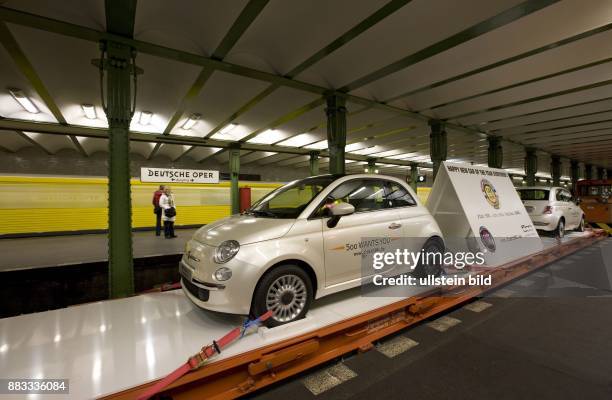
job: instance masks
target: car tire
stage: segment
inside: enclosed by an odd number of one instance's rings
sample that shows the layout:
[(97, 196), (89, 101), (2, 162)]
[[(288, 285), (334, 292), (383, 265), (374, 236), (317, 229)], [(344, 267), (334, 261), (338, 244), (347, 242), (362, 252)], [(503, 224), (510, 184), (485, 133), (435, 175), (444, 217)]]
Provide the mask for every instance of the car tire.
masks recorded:
[[(432, 276), (436, 277), (441, 275), (443, 268), (442, 264), (433, 264), (420, 262), (415, 268), (412, 274), (414, 276), (417, 278), (424, 278), (428, 276)], [(444, 242), (439, 237), (433, 237), (428, 239), (422, 249), (424, 254), (429, 252), (436, 253), (438, 252), (444, 254), (445, 249)]]
[(310, 307), (313, 297), (313, 285), (309, 276), (304, 269), (296, 265), (290, 264), (286, 264), (277, 267), (265, 273), (258, 283), (254, 293), (251, 312), (253, 316), (257, 317), (265, 313), (269, 310), (273, 311), (274, 315), (266, 321), (266, 326), (271, 327), (278, 326), (304, 318)]
[(584, 217), (582, 217), (580, 222), (577, 228), (576, 229), (577, 232), (584, 232), (585, 228), (585, 221)]
[(561, 238), (563, 238), (565, 234), (565, 222), (563, 218), (560, 218), (557, 227), (554, 232), (555, 236)]

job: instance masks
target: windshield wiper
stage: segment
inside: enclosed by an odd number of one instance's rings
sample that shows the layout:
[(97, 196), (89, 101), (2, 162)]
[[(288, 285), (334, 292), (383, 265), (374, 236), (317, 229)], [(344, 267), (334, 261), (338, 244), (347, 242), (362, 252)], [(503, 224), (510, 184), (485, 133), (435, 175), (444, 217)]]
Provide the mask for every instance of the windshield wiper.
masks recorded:
[(277, 217), (279, 216), (272, 212), (264, 210), (252, 210), (252, 209), (247, 211), (250, 213), (256, 216), (265, 216), (275, 218), (279, 218)]

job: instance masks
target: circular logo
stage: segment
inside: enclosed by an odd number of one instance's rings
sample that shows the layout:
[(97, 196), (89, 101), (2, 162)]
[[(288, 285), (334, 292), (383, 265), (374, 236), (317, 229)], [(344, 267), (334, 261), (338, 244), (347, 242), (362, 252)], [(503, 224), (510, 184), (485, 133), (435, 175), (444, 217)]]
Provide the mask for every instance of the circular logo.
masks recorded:
[(496, 248), (495, 240), (493, 236), (489, 230), (485, 227), (481, 226), (479, 230), (480, 237), (483, 244), (489, 251), (494, 252), (495, 252)]
[(483, 193), (485, 198), (490, 205), (496, 209), (500, 209), (500, 201), (495, 188), (487, 179), (481, 179), (481, 189)]

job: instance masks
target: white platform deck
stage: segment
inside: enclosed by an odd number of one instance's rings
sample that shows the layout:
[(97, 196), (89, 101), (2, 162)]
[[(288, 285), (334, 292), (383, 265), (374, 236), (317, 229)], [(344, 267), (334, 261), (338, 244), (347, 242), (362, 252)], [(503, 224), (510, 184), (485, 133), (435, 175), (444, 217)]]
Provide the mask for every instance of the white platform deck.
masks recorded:
[[(242, 322), (242, 317), (207, 312), (194, 307), (179, 289), (171, 292), (142, 295), (125, 299), (106, 301), (51, 311), (8, 318), (0, 320), (0, 370), (3, 378), (66, 378), (70, 380), (70, 399), (89, 399), (116, 392), (160, 378), (177, 367), (204, 345), (221, 336)], [(234, 355), (284, 339), (299, 335), (395, 302), (399, 298), (387, 297), (362, 297), (358, 288), (316, 301), (306, 319), (274, 329), (260, 328), (258, 332), (246, 337), (227, 348), (217, 360)], [(546, 247), (556, 242), (551, 238), (542, 238)], [(411, 296), (428, 288), (414, 288)], [(43, 395), (29, 395), (31, 399), (42, 399)], [(24, 397), (1, 396), (5, 399), (15, 399)], [(571, 234), (567, 240), (580, 234)]]

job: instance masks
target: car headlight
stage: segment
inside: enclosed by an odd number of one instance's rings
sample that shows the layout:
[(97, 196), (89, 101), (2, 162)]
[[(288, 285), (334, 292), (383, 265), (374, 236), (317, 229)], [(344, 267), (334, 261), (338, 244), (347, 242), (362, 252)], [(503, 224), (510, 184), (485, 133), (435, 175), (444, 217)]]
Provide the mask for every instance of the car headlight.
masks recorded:
[(226, 267), (222, 267), (218, 269), (217, 269), (214, 274), (214, 278), (218, 281), (226, 281), (230, 279), (232, 275), (232, 271), (228, 268)]
[(214, 261), (219, 264), (228, 262), (239, 252), (240, 246), (238, 242), (234, 240), (228, 240), (223, 242), (216, 248), (214, 256)]

